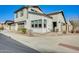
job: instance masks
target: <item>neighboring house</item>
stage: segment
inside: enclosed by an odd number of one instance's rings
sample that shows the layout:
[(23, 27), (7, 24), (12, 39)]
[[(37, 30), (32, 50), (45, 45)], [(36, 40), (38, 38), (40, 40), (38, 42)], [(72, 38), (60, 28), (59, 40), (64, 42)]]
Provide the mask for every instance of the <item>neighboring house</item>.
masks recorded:
[(4, 24), (4, 29), (9, 30), (15, 30), (14, 21), (10, 20), (6, 20)]
[(47, 14), (43, 13), (43, 11), (37, 6), (25, 6), (19, 9), (14, 12), (14, 20), (15, 24), (14, 22), (15, 26), (14, 28), (17, 32), (19, 28), (26, 28), (27, 30), (31, 30), (32, 32), (41, 33), (54, 32), (61, 32), (66, 31), (66, 22), (63, 11), (58, 11), (53, 13)]
[(72, 31), (73, 31), (77, 33), (79, 33), (79, 20), (72, 20), (70, 21), (72, 25)]
[(0, 23), (0, 30), (4, 28), (3, 23)]
[(74, 31), (77, 33), (79, 33), (79, 26), (77, 26)]
[(71, 21), (67, 21), (67, 31), (70, 32), (72, 31), (73, 27), (70, 22)]

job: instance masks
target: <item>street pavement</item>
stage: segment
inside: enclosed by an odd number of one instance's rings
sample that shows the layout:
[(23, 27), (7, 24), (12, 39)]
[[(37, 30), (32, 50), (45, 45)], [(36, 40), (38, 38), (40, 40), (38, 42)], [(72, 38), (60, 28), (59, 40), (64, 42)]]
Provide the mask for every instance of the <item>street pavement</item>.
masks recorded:
[(18, 42), (15, 40), (14, 40), (10, 37), (4, 35), (0, 33), (0, 53), (35, 53), (39, 52), (29, 47), (22, 44), (23, 43)]

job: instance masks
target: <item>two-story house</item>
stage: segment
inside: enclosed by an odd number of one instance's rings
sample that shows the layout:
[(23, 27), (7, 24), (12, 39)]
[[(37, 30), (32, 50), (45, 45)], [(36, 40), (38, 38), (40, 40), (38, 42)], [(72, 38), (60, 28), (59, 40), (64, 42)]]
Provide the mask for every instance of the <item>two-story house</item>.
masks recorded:
[(66, 22), (63, 11), (59, 11), (48, 14), (43, 13), (43, 11), (38, 7), (40, 6), (25, 6), (19, 9), (14, 12), (14, 20), (15, 24), (14, 22), (15, 26), (15, 30), (18, 31), (19, 28), (26, 28), (27, 30), (31, 30), (32, 32), (41, 33), (52, 32), (50, 31), (57, 32), (62, 32), (66, 30)]

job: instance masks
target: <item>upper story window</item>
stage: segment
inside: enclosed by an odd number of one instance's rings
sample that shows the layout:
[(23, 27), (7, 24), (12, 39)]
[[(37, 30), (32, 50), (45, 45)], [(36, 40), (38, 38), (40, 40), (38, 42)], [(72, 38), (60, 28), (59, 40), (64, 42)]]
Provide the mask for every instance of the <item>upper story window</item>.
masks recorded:
[(34, 12), (36, 10), (32, 9), (30, 10)]
[(36, 10), (32, 9), (30, 10), (33, 12), (38, 12)]
[(23, 14), (23, 10), (20, 11), (20, 15), (22, 18)]

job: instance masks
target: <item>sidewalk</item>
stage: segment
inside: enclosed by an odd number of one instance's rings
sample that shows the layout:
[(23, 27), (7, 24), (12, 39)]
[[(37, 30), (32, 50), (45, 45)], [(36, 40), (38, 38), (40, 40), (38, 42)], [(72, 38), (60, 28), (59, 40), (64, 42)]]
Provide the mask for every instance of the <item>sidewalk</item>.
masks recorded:
[[(63, 52), (61, 53), (66, 52), (79, 52), (78, 47), (79, 49), (79, 35), (69, 35), (57, 36), (53, 36), (39, 37), (30, 37), (20, 34), (18, 34), (11, 32), (4, 30), (6, 31), (2, 31), (1, 33), (14, 39), (15, 40), (20, 42), (23, 43), (23, 44), (28, 46), (34, 49), (39, 51), (40, 52)], [(59, 45), (61, 44), (66, 44), (64, 45)], [(69, 47), (66, 47), (68, 46), (69, 44)], [(73, 45), (73, 49), (72, 47)], [(66, 45), (67, 43), (67, 46)], [(76, 51), (76, 49), (77, 49), (77, 50)]]

